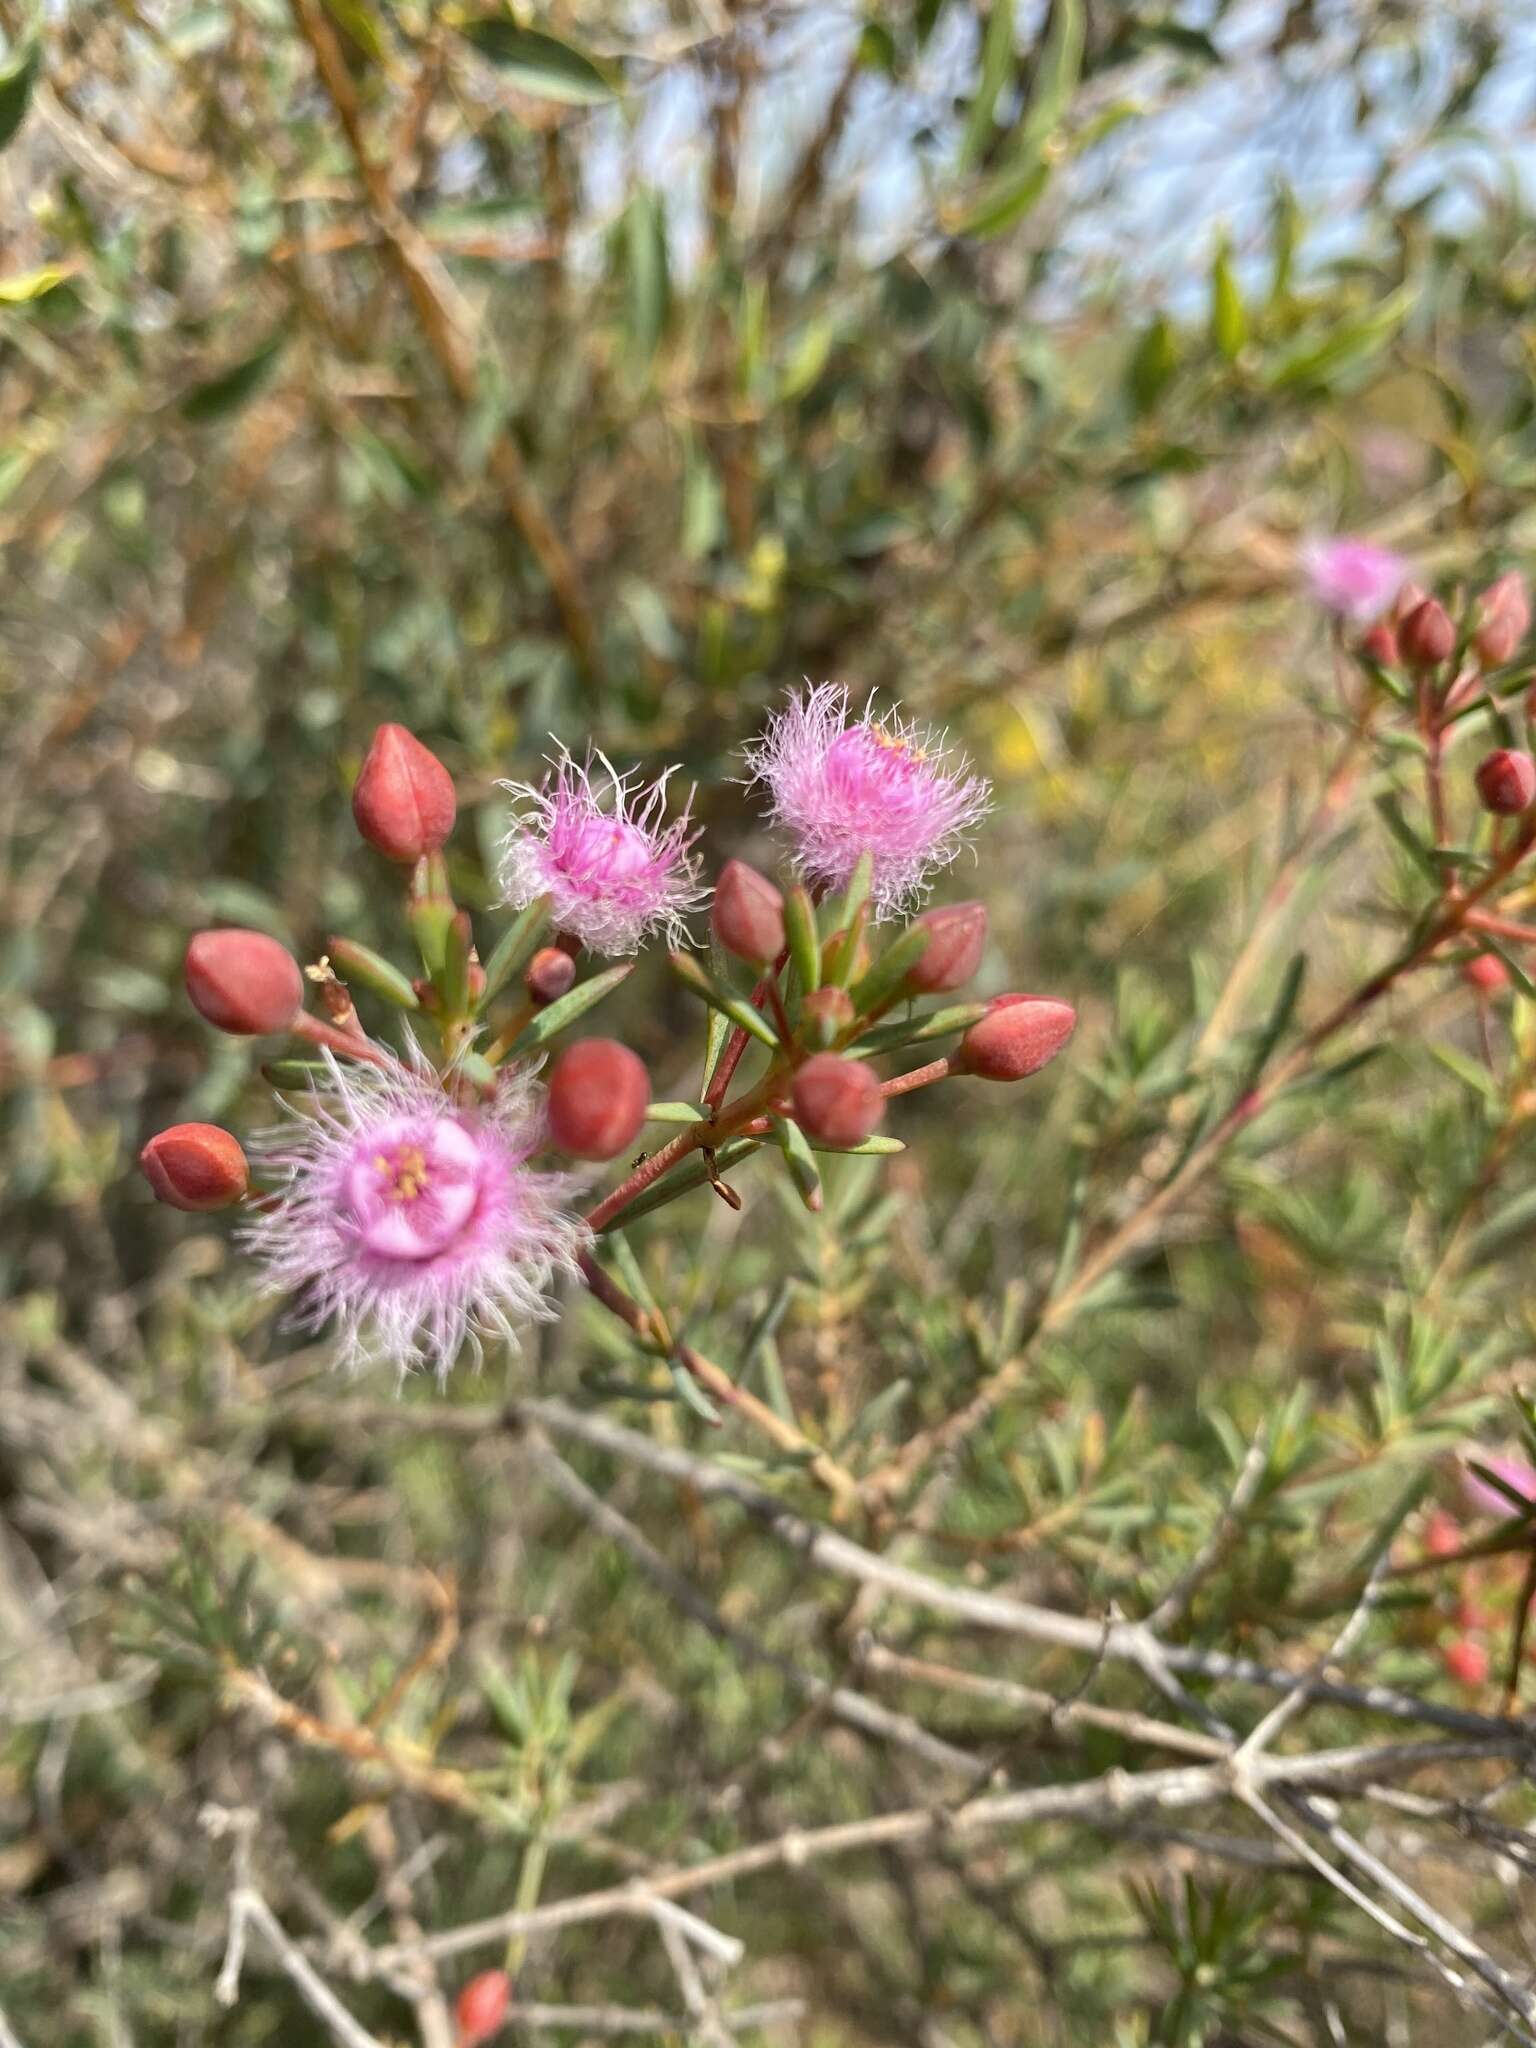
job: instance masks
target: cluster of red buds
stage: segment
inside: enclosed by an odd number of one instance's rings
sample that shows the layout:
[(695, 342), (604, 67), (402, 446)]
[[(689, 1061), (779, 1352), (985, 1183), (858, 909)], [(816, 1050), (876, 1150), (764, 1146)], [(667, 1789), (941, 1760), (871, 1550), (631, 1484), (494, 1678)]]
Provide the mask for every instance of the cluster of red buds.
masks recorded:
[(1412, 1569), (1432, 1571), (1440, 1586), (1428, 1607), (1416, 1611), (1412, 1629), (1431, 1646), (1448, 1677), (1472, 1694), (1482, 1693), (1500, 1663), (1507, 1665), (1510, 1645), (1521, 1643), (1525, 1662), (1536, 1661), (1536, 1637), (1526, 1627), (1522, 1609), (1528, 1602), (1529, 1528), (1525, 1520), (1536, 1497), (1536, 1470), (1523, 1459), (1471, 1450), (1463, 1462), (1461, 1478), (1462, 1515), (1440, 1504), (1423, 1521), (1420, 1558)]
[[(955, 1001), (982, 968), (989, 922), (979, 901), (912, 912), (935, 870), (952, 860), (987, 807), (988, 787), (930, 733), (850, 708), (846, 695), (823, 687), (790, 702), (748, 756), (791, 847), (794, 873), (783, 886), (737, 859), (726, 864), (711, 895), (707, 955), (681, 943), (706, 897), (688, 804), (673, 815), (665, 777), (646, 787), (594, 754), (580, 766), (562, 749), (542, 785), (513, 785), (499, 875), (509, 919), (482, 959), (470, 914), (454, 900), (443, 850), (456, 820), (453, 780), (435, 755), (397, 724), (379, 729), (357, 776), (352, 808), (362, 838), (406, 871), (405, 913), (420, 965), (410, 973), (354, 940), (336, 937), (307, 969), (271, 936), (239, 928), (198, 932), (187, 948), (184, 982), (193, 1007), (220, 1032), (298, 1039), (303, 1057), (281, 1057), (263, 1070), (284, 1100), (286, 1120), (244, 1148), (227, 1130), (182, 1124), (149, 1140), (140, 1163), (159, 1199), (196, 1212), (243, 1204), (242, 1242), (306, 1327), (331, 1329), (341, 1361), (447, 1371), (458, 1356), (552, 1312), (557, 1272), (578, 1273), (605, 1303), (647, 1328), (595, 1257), (602, 1234), (703, 1185), (734, 1208), (741, 1199), (725, 1174), (759, 1150), (778, 1156), (807, 1207), (821, 1207), (821, 1153), (901, 1151), (881, 1130), (891, 1099), (955, 1076), (1014, 1083), (1036, 1073), (1064, 1047), (1076, 1023), (1070, 1004), (1025, 993)], [(570, 1034), (629, 974), (646, 935), (662, 934), (676, 979), (706, 1007), (698, 1092), (689, 1100), (656, 1100), (642, 1059), (618, 1039)], [(593, 1202), (592, 1168), (631, 1152), (648, 1122), (673, 1133)], [(400, 1050), (365, 1027), (358, 1005), (392, 1008), (408, 1021)]]
[[(1362, 737), (1395, 700), (1423, 762), (1424, 821), (1416, 826), (1390, 797), (1382, 805), (1385, 821), (1439, 888), (1433, 943), (1419, 952), (1453, 959), (1483, 1006), (1514, 982), (1536, 994), (1513, 949), (1536, 943), (1536, 928), (1497, 900), (1536, 843), (1536, 683), (1528, 660), (1521, 659), (1532, 621), (1530, 591), (1519, 572), (1506, 572), (1468, 601), (1444, 600), (1413, 581), (1407, 561), (1364, 540), (1340, 539), (1313, 543), (1303, 555), (1314, 596), (1353, 633), (1355, 650), (1376, 689), (1354, 713)], [(1484, 744), (1464, 787), (1488, 821), (1481, 846), (1455, 824), (1456, 792), (1445, 771), (1450, 749), (1474, 733)]]

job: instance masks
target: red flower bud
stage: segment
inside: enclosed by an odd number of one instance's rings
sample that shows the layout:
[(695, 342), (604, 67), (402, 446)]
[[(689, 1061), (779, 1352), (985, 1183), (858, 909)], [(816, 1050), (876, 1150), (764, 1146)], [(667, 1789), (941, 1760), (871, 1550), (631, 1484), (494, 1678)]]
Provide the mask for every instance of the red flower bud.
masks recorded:
[(1449, 1675), (1461, 1684), (1470, 1688), (1479, 1688), (1487, 1682), (1490, 1667), (1488, 1653), (1482, 1645), (1466, 1637), (1460, 1637), (1447, 1644), (1442, 1653), (1444, 1666)]
[(1425, 1531), (1425, 1550), (1427, 1555), (1442, 1558), (1455, 1555), (1463, 1546), (1463, 1535), (1455, 1519), (1444, 1508), (1436, 1508), (1428, 1518)]
[(139, 1155), (139, 1164), (157, 1199), (171, 1207), (190, 1212), (215, 1211), (240, 1201), (249, 1189), (249, 1170), (245, 1154), (236, 1139), (222, 1128), (202, 1123), (185, 1123), (169, 1128), (149, 1140)]
[(1429, 593), (1417, 582), (1409, 581), (1401, 587), (1394, 602), (1391, 615), (1393, 622), (1399, 625), (1427, 599)]
[(1427, 598), (1402, 619), (1397, 635), (1398, 643), (1403, 658), (1411, 667), (1435, 668), (1450, 657), (1456, 645), (1456, 630), (1445, 608), (1435, 598)]
[(595, 1038), (573, 1043), (557, 1058), (549, 1078), (548, 1119), (554, 1144), (577, 1158), (601, 1162), (615, 1157), (632, 1143), (643, 1124), (650, 1097), (649, 1079), (643, 1063), (629, 1048), (611, 1039)]
[(574, 984), (576, 973), (576, 962), (570, 954), (559, 947), (552, 946), (541, 949), (534, 954), (526, 973), (525, 984), (530, 995), (536, 1003), (546, 1005), (565, 995)]
[(831, 1045), (853, 1024), (856, 1013), (851, 999), (845, 990), (831, 986), (823, 986), (807, 994), (802, 1001), (800, 1015), (800, 1030), (805, 1043), (821, 1049)]
[(812, 1056), (796, 1071), (791, 1092), (795, 1117), (809, 1138), (834, 1146), (845, 1147), (861, 1144), (878, 1126), (884, 1117), (885, 1101), (878, 1079), (867, 1065), (826, 1051)]
[(240, 927), (201, 931), (188, 944), (184, 966), (185, 985), (194, 1008), (216, 1028), (237, 1035), (262, 1035), (286, 1030), (303, 1005), (303, 981), (298, 964), (282, 944), (262, 933)]
[(1501, 815), (1513, 815), (1525, 810), (1536, 796), (1536, 762), (1528, 752), (1511, 749), (1497, 749), (1483, 758), (1475, 772), (1476, 786), (1483, 805), (1490, 812)]
[(1491, 996), (1508, 985), (1509, 975), (1505, 964), (1498, 956), (1490, 953), (1481, 953), (1462, 962), (1461, 972), (1463, 980), (1482, 995)]
[(987, 1014), (966, 1032), (955, 1057), (958, 1070), (983, 1078), (1006, 1082), (1021, 1080), (1040, 1070), (1060, 1052), (1073, 1033), (1077, 1019), (1073, 1006), (1055, 999), (1022, 994), (1008, 994), (992, 999)]
[(1477, 651), (1486, 665), (1497, 666), (1509, 661), (1528, 633), (1531, 622), (1531, 600), (1525, 580), (1518, 572), (1510, 571), (1499, 578), (1480, 595), (1480, 625), (1474, 639)]
[(1382, 622), (1373, 626), (1364, 636), (1361, 643), (1361, 651), (1370, 660), (1379, 666), (1385, 668), (1396, 667), (1401, 657), (1396, 633), (1391, 625)]
[(906, 976), (906, 988), (915, 993), (934, 994), (956, 990), (971, 980), (979, 967), (987, 936), (988, 918), (985, 905), (977, 900), (939, 908), (923, 913), (915, 922), (930, 934), (926, 949)]
[(461, 1990), (455, 2004), (455, 2017), (458, 2030), (456, 2048), (479, 2048), (493, 2038), (503, 2027), (510, 2004), (512, 1984), (506, 1971), (495, 1969), (482, 1972), (467, 1982)]
[(379, 727), (364, 759), (352, 795), (353, 814), (360, 834), (370, 845), (393, 861), (410, 864), (438, 850), (450, 835), (456, 818), (456, 798), (452, 780), (443, 764), (404, 727), (391, 723)]
[(760, 966), (776, 960), (785, 943), (782, 893), (767, 877), (735, 858), (724, 867), (716, 885), (711, 914), (713, 933), (724, 950), (736, 957)]

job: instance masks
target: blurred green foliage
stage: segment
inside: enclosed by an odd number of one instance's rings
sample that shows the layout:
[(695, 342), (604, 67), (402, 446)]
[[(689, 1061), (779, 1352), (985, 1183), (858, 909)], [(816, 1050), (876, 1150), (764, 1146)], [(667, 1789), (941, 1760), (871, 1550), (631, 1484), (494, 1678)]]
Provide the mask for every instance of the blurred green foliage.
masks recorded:
[[(449, 761), (464, 799), (454, 884), (483, 911), (504, 775), (531, 774), (551, 735), (696, 776), (713, 857), (769, 852), (739, 792), (735, 751), (788, 682), (832, 676), (951, 726), (999, 786), (974, 883), (995, 918), (986, 985), (1052, 988), (1084, 1013), (1072, 1061), (1006, 1102), (982, 1089), (904, 1107), (900, 1162), (846, 1161), (816, 1219), (752, 1181), (739, 1223), (700, 1192), (634, 1232), (649, 1284), (715, 1358), (862, 1477), (1023, 1355), (1037, 1293), (1265, 1047), (1355, 982), (1423, 892), (1414, 863), (1363, 805), (1291, 898), (1290, 930), (1203, 1068), (1195, 1047), (1333, 744), (1335, 650), (1296, 594), (1296, 543), (1314, 530), (1371, 529), (1445, 586), (1474, 589), (1530, 546), (1536, 257), (1526, 186), (1536, 52), (1520, 7), (1102, 0), (437, 7), (383, 0), (75, 1), (37, 13), (3, 0), (0, 537), (6, 552), (0, 1069), (6, 1130), (0, 1378), (0, 1877), (0, 2007), (27, 2048), (320, 2047), (335, 2038), (256, 1944), (232, 2010), (215, 2003), (229, 1860), (196, 1825), (205, 1801), (254, 1809), (263, 1892), (379, 2039), (450, 2048), (442, 2008), (348, 1976), (348, 1945), (409, 1937), (805, 1828), (964, 1797), (966, 1785), (824, 1716), (775, 1667), (680, 1619), (660, 1584), (502, 1436), (395, 1428), (272, 1327), (217, 1230), (154, 1210), (129, 1166), (149, 1129), (254, 1103), (259, 1047), (208, 1038), (179, 997), (186, 934), (217, 919), (260, 925), (314, 959), (333, 931), (398, 951), (399, 892), (353, 842), (344, 796), (374, 725), (398, 718)], [(1174, 1230), (1108, 1277), (963, 1448), (926, 1530), (872, 1514), (859, 1538), (1080, 1615), (1151, 1613), (1209, 1541), (1257, 1440), (1257, 1481), (1172, 1633), (1302, 1669), (1344, 1620), (1339, 1584), (1441, 1480), (1434, 1460), (1488, 1420), (1531, 1346), (1529, 1150), (1508, 1083), (1536, 1054), (1527, 998), (1498, 1009), (1490, 1069), (1467, 992), (1447, 969), (1397, 1000), (1371, 1065), (1340, 1067), (1243, 1136)], [(732, 1999), (804, 2001), (759, 2037), (808, 2044), (1483, 2040), (1486, 2022), (1260, 1829), (1141, 1819), (766, 1871), (699, 1906), (748, 1945)], [(586, 1452), (584, 1480), (773, 1654), (832, 1682), (860, 1681), (861, 1641), (1128, 1707), (1159, 1702), (1138, 1674), (860, 1604), (746, 1523)], [(803, 1469), (685, 1407), (585, 1305), (506, 1373), (703, 1452), (823, 1512)], [(1135, 1742), (900, 1682), (867, 1688), (1024, 1785), (1145, 1762)], [(1512, 1843), (1469, 1820), (1493, 1766), (1402, 1847), (1420, 1887), (1506, 1954), (1523, 1946)], [(519, 1983), (528, 1999), (682, 2009), (665, 1948), (638, 1918), (534, 1938)], [(1369, 1675), (1437, 1696), (1453, 1591), (1414, 1580), (1370, 1622)], [(685, 999), (646, 967), (625, 987), (623, 1024), (668, 1097), (696, 1087)], [(1306, 1725), (1317, 1746), (1365, 1738), (1326, 1705)], [(408, 1402), (495, 1400), (501, 1371)], [(470, 1788), (459, 1805), (421, 1776), (442, 1762)], [(387, 1737), (393, 1763), (322, 1731)], [(48, 1706), (106, 1678), (105, 1705)]]

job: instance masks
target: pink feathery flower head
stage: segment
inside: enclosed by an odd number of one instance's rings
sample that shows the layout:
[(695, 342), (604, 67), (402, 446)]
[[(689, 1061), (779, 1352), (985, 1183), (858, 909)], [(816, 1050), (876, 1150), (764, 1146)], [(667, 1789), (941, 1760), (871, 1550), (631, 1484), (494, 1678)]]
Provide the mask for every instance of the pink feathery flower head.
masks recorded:
[(933, 873), (952, 862), (990, 806), (990, 784), (947, 750), (946, 737), (867, 706), (861, 719), (852, 718), (847, 688), (823, 683), (796, 694), (745, 752), (752, 783), (761, 783), (770, 795), (772, 819), (791, 839), (795, 868), (805, 881), (836, 891), (846, 886), (865, 851), (873, 856), (872, 900), (877, 916), (895, 915), (923, 897)]
[[(1462, 1490), (1469, 1505), (1476, 1511), (1505, 1519), (1512, 1518), (1520, 1512), (1518, 1501), (1536, 1502), (1536, 1470), (1523, 1460), (1500, 1455), (1488, 1454), (1474, 1448), (1463, 1453)], [(1511, 1490), (1507, 1493), (1491, 1484), (1471, 1469), (1471, 1460), (1502, 1481)]]
[(1353, 537), (1317, 538), (1303, 545), (1299, 558), (1313, 598), (1321, 607), (1360, 626), (1367, 625), (1386, 614), (1408, 577), (1408, 565), (1401, 557), (1373, 543)]
[[(543, 894), (550, 896), (553, 922), (598, 955), (624, 956), (635, 952), (648, 932), (660, 929), (670, 946), (682, 942), (684, 917), (702, 902), (707, 892), (698, 884), (698, 859), (690, 852), (701, 830), (693, 825), (688, 806), (670, 822), (664, 816), (670, 768), (642, 792), (630, 774), (620, 775), (600, 751), (579, 767), (563, 745), (542, 784), (500, 783), (516, 800), (512, 828), (503, 844), (499, 874), (505, 902), (519, 909)], [(607, 784), (594, 775), (594, 760)]]
[(471, 1108), (455, 1100), (418, 1052), (412, 1064), (344, 1068), (327, 1052), (328, 1080), (252, 1146), (261, 1180), (275, 1184), (275, 1198), (242, 1227), (240, 1238), (276, 1285), (297, 1295), (291, 1321), (304, 1330), (334, 1323), (340, 1363), (352, 1370), (387, 1361), (401, 1373), (430, 1367), (442, 1381), (466, 1345), (478, 1356), (486, 1340), (501, 1339), (516, 1348), (519, 1323), (551, 1319), (549, 1289), (556, 1270), (572, 1271), (585, 1228), (566, 1206), (578, 1183), (573, 1176), (532, 1171), (526, 1161), (544, 1141), (542, 1093), (526, 1076), (507, 1073), (491, 1101)]

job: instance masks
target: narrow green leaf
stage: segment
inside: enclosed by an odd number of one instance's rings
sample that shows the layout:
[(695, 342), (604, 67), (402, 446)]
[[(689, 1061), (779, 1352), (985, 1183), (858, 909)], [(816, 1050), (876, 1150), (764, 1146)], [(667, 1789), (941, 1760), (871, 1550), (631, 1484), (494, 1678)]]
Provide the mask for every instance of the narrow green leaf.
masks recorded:
[(0, 278), (0, 305), (16, 305), (30, 303), (46, 296), (71, 277), (71, 269), (57, 265), (46, 265), (31, 271)]
[(863, 1015), (879, 1009), (897, 992), (908, 973), (922, 956), (929, 942), (929, 934), (925, 927), (915, 924), (910, 926), (880, 955), (850, 992), (856, 1011)]
[(192, 422), (207, 422), (234, 412), (254, 395), (272, 374), (283, 351), (286, 337), (279, 335), (216, 377), (193, 387), (181, 400), (180, 410), (183, 417)]
[(1174, 375), (1178, 360), (1177, 342), (1174, 328), (1165, 313), (1159, 312), (1143, 331), (1132, 354), (1127, 371), (1127, 389), (1137, 412), (1143, 415), (1152, 409)]
[(669, 957), (674, 973), (683, 984), (733, 1023), (770, 1049), (777, 1049), (778, 1039), (772, 1028), (751, 1003), (720, 986), (708, 973), (694, 956), (675, 950)]
[(773, 1129), (793, 1182), (806, 1208), (814, 1213), (822, 1208), (823, 1201), (820, 1173), (816, 1165), (811, 1146), (800, 1126), (791, 1119), (773, 1118)]
[(922, 1043), (967, 1030), (987, 1013), (988, 1006), (984, 1002), (952, 1006), (872, 1028), (848, 1049), (848, 1057), (864, 1058), (912, 1044)]
[(702, 1111), (689, 1103), (681, 1101), (654, 1101), (647, 1106), (646, 1121), (674, 1124), (700, 1123), (706, 1120)]
[(485, 965), (486, 983), (478, 1005), (482, 1009), (514, 975), (520, 972), (538, 948), (547, 924), (550, 899), (542, 895), (526, 906), (499, 939)]
[(984, 156), (993, 131), (997, 103), (1006, 85), (1011, 81), (1015, 66), (1015, 0), (992, 0), (982, 43), (979, 71), (960, 147), (959, 161), (961, 170), (973, 170)]
[(1017, 147), (1020, 154), (1032, 153), (1053, 134), (1072, 101), (1080, 77), (1085, 38), (1085, 18), (1082, 0), (1054, 0), (1047, 35), (1036, 66), (1035, 77), (1026, 113), (1018, 131)]
[(629, 961), (598, 974), (579, 984), (534, 1017), (519, 1034), (509, 1051), (510, 1058), (522, 1056), (544, 1044), (602, 1000), (632, 972), (635, 962)]
[(1213, 263), (1211, 279), (1211, 336), (1218, 353), (1228, 362), (1235, 361), (1245, 345), (1248, 334), (1247, 314), (1231, 261), (1230, 247), (1224, 238), (1218, 247)]
[(409, 978), (389, 961), (366, 946), (348, 939), (333, 937), (327, 943), (327, 954), (333, 968), (349, 987), (359, 986), (404, 1010), (412, 1011), (420, 1008), (420, 1001)]
[(615, 97), (616, 85), (590, 56), (540, 30), (520, 27), (503, 15), (494, 15), (458, 24), (459, 31), (481, 55), (496, 66), (519, 91), (533, 97), (573, 106), (589, 106), (603, 103)]
[(797, 885), (784, 897), (784, 922), (791, 962), (798, 980), (801, 996), (815, 990), (820, 984), (821, 965), (820, 948), (815, 909), (804, 886)]
[(28, 38), (0, 71), (0, 150), (8, 145), (20, 128), (26, 116), (39, 67), (39, 47), (36, 39)]
[(1050, 181), (1051, 167), (1042, 157), (1008, 171), (989, 183), (956, 227), (956, 234), (977, 238), (987, 238), (1003, 232), (1025, 218), (1043, 195)]
[(1390, 793), (1377, 796), (1374, 800), (1375, 807), (1394, 838), (1428, 877), (1439, 886), (1440, 876), (1432, 851), (1407, 822), (1397, 797)]

